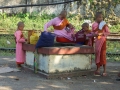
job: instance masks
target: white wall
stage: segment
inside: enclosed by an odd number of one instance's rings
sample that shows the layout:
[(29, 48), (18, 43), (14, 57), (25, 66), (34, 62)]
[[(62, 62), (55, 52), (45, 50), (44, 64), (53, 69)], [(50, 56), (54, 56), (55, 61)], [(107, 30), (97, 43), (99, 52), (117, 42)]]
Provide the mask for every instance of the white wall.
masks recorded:
[[(22, 11), (26, 12), (24, 11), (31, 12), (39, 12), (37, 13), (47, 12), (49, 14), (53, 13), (57, 14), (66, 7), (65, 9), (69, 12), (72, 13), (81, 13), (79, 14), (84, 15), (85, 13), (85, 11), (87, 8), (81, 4), (81, 2), (74, 2), (72, 3), (62, 4), (60, 5), (46, 6), (33, 7), (21, 8), (5, 9), (0, 9), (1, 12), (13, 13), (24, 12)], [(37, 4), (48, 3), (52, 3), (64, 1), (68, 1), (66, 0), (0, 0), (0, 6), (7, 6), (18, 5), (22, 4), (20, 5), (31, 4)], [(117, 16), (120, 16), (120, 4), (117, 4), (114, 8), (113, 6), (114, 11)], [(87, 6), (89, 7), (89, 3), (90, 4), (89, 0), (81, 0), (83, 1), (87, 1)], [(88, 8), (88, 10), (89, 9), (91, 8)]]

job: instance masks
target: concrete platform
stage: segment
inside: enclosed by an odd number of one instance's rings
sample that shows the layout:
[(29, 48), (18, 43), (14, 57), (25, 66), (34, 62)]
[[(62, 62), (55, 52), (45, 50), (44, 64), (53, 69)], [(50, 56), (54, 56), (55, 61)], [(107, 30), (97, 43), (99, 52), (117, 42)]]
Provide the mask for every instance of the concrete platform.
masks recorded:
[[(81, 73), (79, 72), (85, 72), (85, 73), (91, 70), (91, 54), (95, 53), (94, 52), (94, 51), (93, 47), (85, 46), (67, 46), (61, 47), (63, 46), (55, 47), (43, 47), (36, 50), (35, 51), (35, 46), (33, 45), (27, 44), (23, 44), (23, 50), (27, 51), (26, 52), (26, 65), (30, 67), (34, 68), (34, 58), (36, 58), (36, 60), (37, 64), (38, 64), (36, 68), (38, 69), (39, 73), (43, 74), (47, 76), (53, 75), (53, 76), (57, 74), (57, 76), (62, 75), (66, 75), (66, 73), (70, 75), (74, 76), (75, 73), (79, 73), (79, 74), (75, 74), (78, 75)], [(37, 53), (35, 53), (33, 52), (37, 51)]]

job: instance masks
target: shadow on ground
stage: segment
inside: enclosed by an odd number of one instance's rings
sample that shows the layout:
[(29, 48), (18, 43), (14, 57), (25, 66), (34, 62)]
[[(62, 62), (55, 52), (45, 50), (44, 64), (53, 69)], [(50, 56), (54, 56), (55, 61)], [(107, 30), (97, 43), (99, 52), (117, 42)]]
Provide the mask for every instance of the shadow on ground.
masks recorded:
[[(120, 69), (120, 63), (118, 62), (109, 62), (107, 67), (108, 75), (107, 77), (98, 76), (90, 75), (78, 77), (70, 78), (71, 79), (64, 78), (60, 80), (61, 79), (48, 80), (32, 72), (25, 69), (20, 72), (15, 72), (0, 74), (0, 90), (120, 90), (120, 81), (116, 81), (117, 75)], [(1, 57), (0, 60), (0, 66), (10, 66), (8, 67), (16, 68), (15, 62), (15, 58), (13, 57)], [(95, 65), (93, 64), (92, 68), (95, 69)]]

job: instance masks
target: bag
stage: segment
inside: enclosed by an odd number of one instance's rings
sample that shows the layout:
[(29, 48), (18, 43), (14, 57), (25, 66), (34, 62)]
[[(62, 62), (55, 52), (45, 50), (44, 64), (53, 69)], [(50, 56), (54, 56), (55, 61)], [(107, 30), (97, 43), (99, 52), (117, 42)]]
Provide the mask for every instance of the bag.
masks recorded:
[(36, 48), (45, 47), (51, 47), (55, 44), (54, 43), (55, 34), (49, 32), (43, 31), (45, 32), (42, 32), (40, 37), (36, 45)]
[(37, 32), (36, 34), (33, 30), (31, 37), (30, 35), (30, 44), (31, 44), (35, 45), (37, 42), (39, 38), (37, 34)]

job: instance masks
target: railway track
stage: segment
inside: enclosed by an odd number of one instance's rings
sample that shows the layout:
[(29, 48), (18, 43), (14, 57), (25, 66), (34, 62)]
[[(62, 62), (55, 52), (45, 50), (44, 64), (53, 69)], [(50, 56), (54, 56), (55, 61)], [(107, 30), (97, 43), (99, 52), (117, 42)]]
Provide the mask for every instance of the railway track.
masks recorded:
[[(111, 33), (107, 38), (108, 41), (120, 41), (120, 33)], [(4, 37), (8, 37), (9, 39), (9, 37), (13, 38), (14, 36), (14, 34), (0, 34), (0, 38), (4, 36)], [(40, 29), (39, 32), (41, 32)], [(26, 31), (28, 31), (27, 29)], [(37, 30), (36, 29), (36, 31), (37, 31)]]
[[(116, 33), (111, 33), (107, 38), (108, 41), (120, 41), (120, 34)], [(14, 39), (14, 34), (0, 34), (0, 38), (2, 37), (11, 38), (9, 39)], [(3, 47), (5, 48), (0, 48), (0, 50), (6, 51), (9, 50), (15, 51), (15, 48), (7, 48)]]

